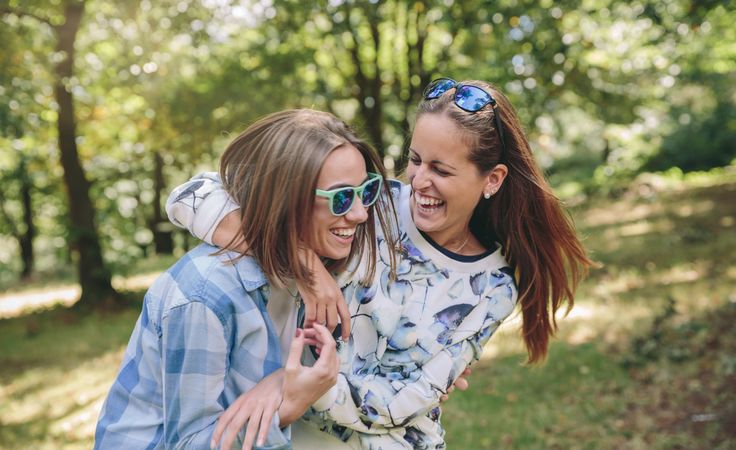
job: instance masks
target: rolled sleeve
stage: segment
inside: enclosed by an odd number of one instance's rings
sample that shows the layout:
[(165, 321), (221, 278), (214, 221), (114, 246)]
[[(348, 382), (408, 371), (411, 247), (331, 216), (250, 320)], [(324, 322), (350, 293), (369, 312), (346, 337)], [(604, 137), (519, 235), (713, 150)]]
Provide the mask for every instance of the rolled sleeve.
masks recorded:
[(239, 208), (225, 190), (219, 176), (216, 172), (207, 172), (198, 175), (173, 190), (166, 201), (166, 210), (168, 218), (174, 225), (189, 230), (192, 235), (212, 245), (213, 233), (222, 219), (231, 212)]

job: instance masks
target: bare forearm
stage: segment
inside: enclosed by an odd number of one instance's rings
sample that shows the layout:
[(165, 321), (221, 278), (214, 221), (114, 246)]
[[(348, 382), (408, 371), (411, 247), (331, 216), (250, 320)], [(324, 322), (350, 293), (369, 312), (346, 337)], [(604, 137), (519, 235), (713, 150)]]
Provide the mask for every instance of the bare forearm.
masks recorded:
[(241, 251), (245, 251), (249, 248), (246, 243), (241, 239), (237, 239), (241, 234), (241, 225), (240, 210), (236, 209), (225, 216), (217, 226), (212, 236), (213, 244), (222, 248), (234, 248)]

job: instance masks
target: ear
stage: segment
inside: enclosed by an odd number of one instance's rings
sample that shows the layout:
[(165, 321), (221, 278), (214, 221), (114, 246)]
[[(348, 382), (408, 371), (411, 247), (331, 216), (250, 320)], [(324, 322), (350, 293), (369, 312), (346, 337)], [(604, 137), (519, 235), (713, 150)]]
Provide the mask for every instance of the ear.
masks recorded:
[(508, 167), (503, 164), (497, 164), (488, 174), (486, 177), (486, 184), (484, 187), (484, 195), (487, 194), (494, 195), (501, 187), (505, 179), (508, 174)]

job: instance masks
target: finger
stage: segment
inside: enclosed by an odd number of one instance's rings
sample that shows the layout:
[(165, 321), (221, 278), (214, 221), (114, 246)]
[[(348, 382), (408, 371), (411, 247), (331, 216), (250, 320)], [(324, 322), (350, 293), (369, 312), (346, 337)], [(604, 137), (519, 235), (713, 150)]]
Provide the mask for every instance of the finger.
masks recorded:
[(260, 422), (259, 429), (259, 433), (257, 441), (257, 444), (259, 447), (264, 445), (271, 423), (273, 416), (277, 409), (279, 405), (275, 404), (265, 409)]
[(351, 319), (349, 310), (345, 302), (343, 297), (341, 296), (337, 303), (337, 308), (338, 314), (340, 318), (341, 328), (341, 336), (343, 341), (347, 342), (350, 335)]
[(462, 376), (456, 380), (454, 384), (454, 387), (458, 388), (459, 390), (464, 391), (468, 389), (469, 385), (468, 381), (463, 377)]
[(227, 408), (217, 421), (215, 429), (211, 440), (210, 447), (215, 448), (219, 442), (225, 429), (226, 429), (231, 420), (234, 415), (238, 412), (240, 403), (240, 399), (237, 399), (231, 407)]
[(315, 323), (322, 324), (320, 325), (325, 325), (326, 323), (326, 306), (323, 304), (318, 304), (316, 310), (316, 314)]
[(305, 338), (304, 343), (308, 346), (313, 346), (317, 348), (318, 349), (320, 348), (322, 344), (319, 341), (312, 339)]
[(314, 327), (309, 327), (311, 328), (305, 328), (302, 330), (305, 337), (306, 338), (310, 338), (314, 339), (315, 337), (318, 333)]
[(251, 450), (255, 439), (263, 412), (263, 411), (260, 407), (251, 414), (247, 424), (246, 432), (242, 447), (242, 450)]
[(466, 377), (471, 374), (472, 371), (470, 367), (469, 366), (465, 368), (465, 369), (461, 375), (461, 376)]
[(450, 397), (446, 394), (442, 394), (440, 398), (440, 402), (446, 402), (449, 398)]
[(329, 331), (333, 332), (337, 326), (338, 322), (338, 314), (337, 305), (332, 306), (326, 306), (326, 325)]
[(292, 340), (288, 357), (285, 367), (288, 368), (297, 368), (302, 364), (300, 363), (304, 345), (304, 333), (302, 329), (297, 329), (295, 338)]
[(335, 341), (327, 327), (323, 325), (315, 323), (314, 327), (304, 335), (320, 342), (324, 346), (330, 345), (335, 346)]
[(317, 317), (317, 310), (316, 306), (313, 302), (309, 302), (305, 301), (305, 322), (304, 324), (305, 328), (311, 327), (311, 326), (315, 321)]
[(450, 386), (447, 390), (447, 392), (448, 394), (454, 391), (455, 389), (455, 387), (454, 386)]
[(322, 347), (323, 343), (318, 336), (318, 332), (313, 328), (305, 329), (303, 331), (305, 345), (314, 346), (318, 348)]
[(242, 426), (248, 419), (250, 412), (247, 408), (242, 410), (242, 415), (238, 414), (228, 426), (223, 436), (220, 448), (225, 449), (230, 449), (239, 431)]
[(335, 342), (327, 328), (318, 324), (315, 324), (314, 329), (316, 332), (315, 339), (321, 342), (321, 346), (317, 348), (317, 349), (320, 356), (316, 364), (323, 362), (323, 364), (334, 364), (336, 358), (336, 346)]

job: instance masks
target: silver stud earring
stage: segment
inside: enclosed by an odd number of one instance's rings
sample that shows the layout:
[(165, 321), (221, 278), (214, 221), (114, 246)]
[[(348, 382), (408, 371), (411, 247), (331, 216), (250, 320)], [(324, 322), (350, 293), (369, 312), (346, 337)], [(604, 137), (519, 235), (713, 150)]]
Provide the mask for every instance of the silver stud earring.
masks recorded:
[(491, 195), (491, 193), (487, 192), (484, 193), (484, 198), (486, 199), (490, 199)]

